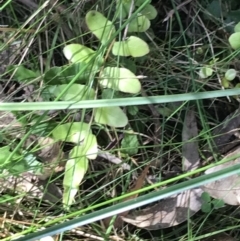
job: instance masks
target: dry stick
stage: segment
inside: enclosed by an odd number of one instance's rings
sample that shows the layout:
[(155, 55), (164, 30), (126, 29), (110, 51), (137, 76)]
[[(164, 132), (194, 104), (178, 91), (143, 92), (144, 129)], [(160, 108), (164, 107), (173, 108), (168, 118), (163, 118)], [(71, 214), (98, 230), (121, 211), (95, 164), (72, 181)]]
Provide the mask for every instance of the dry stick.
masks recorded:
[(173, 9), (166, 14), (168, 15), (164, 18), (163, 22), (168, 21), (171, 17), (172, 19), (172, 17), (175, 12), (175, 9), (177, 11), (178, 10), (184, 6), (192, 1), (193, 0), (187, 0), (185, 1), (180, 4), (174, 9)]
[[(128, 15), (128, 18), (129, 20), (134, 9), (134, 1), (132, 0), (131, 3)], [(127, 24), (124, 31), (123, 36), (123, 40), (125, 40), (127, 35), (128, 28), (129, 24)]]

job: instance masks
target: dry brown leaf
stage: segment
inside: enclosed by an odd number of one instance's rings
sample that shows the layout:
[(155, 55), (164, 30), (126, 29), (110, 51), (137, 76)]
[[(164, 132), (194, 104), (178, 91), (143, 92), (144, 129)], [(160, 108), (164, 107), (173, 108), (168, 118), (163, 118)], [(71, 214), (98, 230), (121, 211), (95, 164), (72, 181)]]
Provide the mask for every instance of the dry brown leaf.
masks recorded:
[[(9, 126), (11, 127), (11, 124), (15, 122), (17, 122), (16, 118), (13, 113), (6, 111), (0, 111), (0, 128), (5, 128)], [(20, 123), (16, 123), (18, 124), (19, 127), (20, 125)]]
[[(137, 179), (133, 188), (129, 190), (131, 191), (130, 192), (136, 191), (142, 188), (145, 182), (145, 179), (149, 170), (150, 165), (147, 165), (144, 169), (141, 174)], [(123, 200), (124, 201), (130, 200), (135, 198), (139, 195), (137, 194), (133, 194), (135, 195), (130, 196)], [(126, 211), (126, 212), (119, 214), (119, 216), (126, 216), (129, 212), (130, 211)]]
[(184, 143), (182, 147), (183, 165), (183, 171), (188, 171), (193, 170), (198, 168), (200, 164), (200, 160), (198, 150), (198, 142), (196, 138), (198, 135), (198, 131), (197, 124), (194, 111), (193, 110), (189, 110), (186, 114), (186, 115), (182, 132), (182, 139), (183, 143)]
[(53, 140), (52, 138), (48, 137), (42, 137), (38, 138), (38, 143), (41, 148), (37, 153), (38, 156), (41, 157), (44, 162), (53, 162), (60, 157), (59, 156), (59, 155), (61, 151), (60, 144), (60, 143)]
[[(211, 196), (214, 198), (218, 199), (222, 199), (226, 204), (233, 205), (239, 205), (240, 203), (240, 176), (236, 174), (230, 176), (226, 178), (220, 179), (216, 181), (207, 184), (202, 187), (203, 190), (207, 192)], [(226, 168), (240, 163), (240, 158), (236, 158), (235, 160), (231, 161), (225, 163), (211, 168), (206, 171), (205, 170), (205, 174), (209, 174)], [(239, 148), (232, 152), (225, 157), (229, 158), (240, 153), (240, 148)]]
[(0, 192), (5, 192), (9, 190), (14, 191), (15, 191), (20, 194), (27, 194), (28, 198), (32, 197), (36, 197), (49, 202), (54, 203), (58, 202), (62, 197), (62, 193), (60, 189), (55, 184), (51, 183), (49, 183), (46, 181), (39, 180), (37, 176), (29, 172), (25, 172), (20, 175), (22, 176), (15, 177), (17, 176), (12, 176), (6, 173), (4, 177), (0, 178)]
[(202, 201), (200, 197), (203, 191), (199, 188), (195, 189), (189, 190), (182, 193), (160, 201), (160, 202), (153, 206), (139, 211), (136, 211), (132, 214), (122, 218), (124, 221), (138, 227), (150, 230), (154, 230), (166, 228), (174, 226), (179, 224), (185, 221), (201, 209)]
[[(23, 130), (22, 125), (16, 118), (12, 112), (6, 111), (0, 111), (0, 130), (8, 136), (12, 138), (21, 138), (23, 135), (25, 131)], [(0, 93), (1, 91), (1, 86), (0, 88)], [(1, 97), (0, 98), (0, 103), (1, 101)], [(1, 93), (0, 95), (1, 96)]]
[(112, 154), (108, 152), (100, 152), (99, 151), (98, 156), (103, 158), (115, 164), (121, 164), (122, 169), (125, 170), (130, 170), (131, 168), (129, 164), (125, 163), (119, 158)]

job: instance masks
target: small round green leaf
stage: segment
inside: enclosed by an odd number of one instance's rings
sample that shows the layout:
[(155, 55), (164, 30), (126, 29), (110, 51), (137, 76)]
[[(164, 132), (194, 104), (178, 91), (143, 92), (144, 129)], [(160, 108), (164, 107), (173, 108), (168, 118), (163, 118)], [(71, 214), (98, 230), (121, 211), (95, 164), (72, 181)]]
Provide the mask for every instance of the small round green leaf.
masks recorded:
[(77, 144), (83, 141), (88, 135), (91, 131), (89, 124), (81, 122), (75, 122), (71, 123), (67, 123), (60, 125), (59, 125), (52, 131), (52, 135), (55, 141), (65, 141), (74, 143), (78, 143)]
[(80, 184), (85, 174), (88, 169), (88, 159), (87, 159), (83, 150), (81, 146), (75, 146), (70, 153), (70, 158), (67, 162), (65, 168), (64, 178), (63, 183), (64, 190), (63, 197), (63, 203), (65, 207), (68, 207), (73, 204), (74, 200), (74, 198), (78, 190)]
[(234, 50), (240, 49), (240, 32), (236, 32), (236, 33), (231, 34), (228, 40), (229, 40), (229, 42), (231, 46)]
[(141, 57), (149, 53), (149, 47), (147, 43), (141, 39), (137, 37), (133, 36), (131, 36), (126, 40), (127, 42), (128, 47), (130, 51), (131, 56), (134, 57)]
[(123, 56), (128, 57), (126, 56), (131, 56), (131, 53), (129, 48), (128, 45), (127, 41), (121, 41), (117, 42), (114, 42), (114, 44), (112, 50), (113, 55), (118, 56)]
[(228, 69), (225, 74), (225, 78), (229, 81), (230, 81), (234, 80), (237, 74), (237, 71), (234, 69)]
[(89, 133), (84, 140), (82, 144), (83, 148), (84, 152), (85, 150), (86, 156), (87, 158), (92, 160), (96, 159), (98, 151), (97, 140), (95, 135)]
[(201, 199), (205, 202), (211, 202), (211, 197), (210, 196), (207, 192), (203, 192), (201, 195)]
[(137, 136), (133, 134), (130, 134), (126, 133), (123, 138), (121, 144), (122, 152), (130, 155), (134, 155), (138, 153), (139, 143)]
[(132, 19), (134, 20), (131, 20), (128, 26), (128, 32), (146, 32), (149, 28), (151, 24), (148, 18), (145, 16), (141, 14), (140, 14), (135, 18)]
[(97, 108), (94, 113), (94, 118), (95, 122), (102, 124), (108, 125), (114, 127), (125, 127), (128, 123), (128, 119), (126, 115), (122, 110), (121, 108), (116, 106), (117, 107), (107, 107)]
[(102, 87), (106, 88), (110, 88), (118, 91), (122, 91), (122, 92), (135, 94), (140, 92), (141, 88), (141, 84), (137, 77), (129, 70), (125, 68), (111, 67), (107, 67), (105, 68), (104, 68), (100, 75), (100, 80), (99, 82)]
[(240, 32), (240, 22), (239, 22), (235, 25), (234, 29), (235, 33), (238, 32)]
[[(93, 89), (85, 85), (76, 84), (72, 84), (63, 95), (62, 94), (61, 100), (68, 101), (72, 101), (89, 100), (94, 99), (95, 95), (95, 93)], [(66, 84), (62, 84), (64, 85), (51, 86), (48, 88), (49, 92), (55, 96), (56, 97), (66, 89), (68, 85)]]
[(211, 203), (203, 203), (201, 208), (202, 212), (207, 213), (208, 213), (212, 210), (212, 206)]
[(199, 72), (199, 76), (203, 79), (210, 77), (213, 73), (213, 69), (209, 67), (202, 67)]
[(147, 43), (138, 37), (132, 36), (127, 39), (127, 40), (114, 43), (112, 50), (113, 55), (118, 56), (123, 56), (127, 57), (128, 56), (137, 57), (141, 57), (149, 53), (149, 47)]
[(221, 79), (221, 83), (224, 88), (229, 88), (230, 84), (228, 80), (224, 77)]
[[(70, 44), (66, 46), (65, 46), (63, 50), (64, 55), (69, 61), (73, 63), (82, 62), (88, 63), (89, 62), (96, 57), (96, 52), (93, 50), (83, 45), (79, 44)], [(103, 58), (99, 60), (99, 64), (100, 62), (102, 63), (104, 62)]]
[(204, 53), (204, 49), (202, 47), (198, 47), (196, 50), (196, 54), (199, 55), (203, 55)]
[(102, 44), (105, 44), (115, 33), (116, 32), (115, 27), (111, 21), (110, 21), (103, 15), (99, 12), (94, 10), (88, 12), (85, 18), (86, 22), (87, 25), (90, 31), (100, 40)]
[(152, 20), (156, 18), (158, 13), (156, 9), (153, 5), (149, 4), (147, 4), (143, 9), (141, 12), (141, 14), (145, 16), (150, 20)]
[(216, 199), (212, 201), (212, 203), (214, 207), (214, 209), (216, 209), (224, 207), (225, 205), (224, 201), (220, 199)]

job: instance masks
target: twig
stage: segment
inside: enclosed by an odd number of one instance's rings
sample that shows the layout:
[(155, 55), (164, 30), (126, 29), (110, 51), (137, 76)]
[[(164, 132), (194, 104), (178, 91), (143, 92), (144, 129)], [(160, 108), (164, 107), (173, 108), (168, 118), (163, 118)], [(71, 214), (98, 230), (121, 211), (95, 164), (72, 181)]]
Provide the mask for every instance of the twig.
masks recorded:
[(174, 9), (172, 9), (172, 10), (168, 12), (167, 16), (164, 18), (163, 22), (168, 21), (171, 17), (172, 19), (172, 17), (176, 10), (178, 10), (184, 6), (192, 1), (193, 0), (187, 0), (185, 1), (180, 4)]

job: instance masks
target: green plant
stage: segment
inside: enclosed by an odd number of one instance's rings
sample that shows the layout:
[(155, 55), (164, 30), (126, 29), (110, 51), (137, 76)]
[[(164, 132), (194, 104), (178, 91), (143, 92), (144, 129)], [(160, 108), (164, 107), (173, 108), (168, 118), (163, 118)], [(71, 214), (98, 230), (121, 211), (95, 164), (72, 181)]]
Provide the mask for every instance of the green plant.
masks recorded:
[[(206, 79), (212, 76), (215, 72), (220, 73), (221, 83), (221, 85), (225, 88), (239, 88), (239, 86), (237, 83), (235, 86), (230, 82), (232, 81), (236, 78), (237, 74), (238, 73), (236, 69), (232, 68), (227, 69), (222, 67), (221, 61), (219, 58), (215, 58), (212, 60), (206, 65), (200, 68), (199, 73), (199, 77), (203, 79)], [(236, 50), (240, 49), (240, 44), (239, 46), (240, 40), (240, 35), (239, 29), (240, 23), (236, 24), (234, 29), (235, 33), (231, 34), (229, 38), (229, 43), (232, 49)], [(204, 51), (200, 48), (196, 51), (200, 54)]]
[(234, 33), (231, 34), (229, 38), (229, 42), (231, 46), (234, 50), (239, 50), (240, 48), (240, 21), (239, 23), (235, 25), (234, 29)]
[[(4, 208), (14, 194), (25, 199), (10, 202), (11, 209), (21, 210), (30, 226), (22, 225), (14, 213), (8, 224), (9, 213), (7, 209), (3, 226), (7, 233), (1, 234), (1, 238), (6, 241), (32, 232), (32, 240), (41, 239), (40, 235), (51, 235), (60, 233), (59, 239), (86, 239), (90, 233), (98, 239), (111, 240), (119, 237), (125, 240), (202, 240), (211, 235), (212, 219), (219, 220), (215, 232), (237, 230), (239, 226), (232, 210), (224, 199), (225, 207), (220, 210), (212, 209), (211, 216), (202, 212), (192, 216), (193, 212), (201, 209), (201, 193), (197, 190), (193, 199), (184, 201), (186, 189), (201, 186), (200, 192), (207, 182), (220, 179), (220, 174), (203, 174), (204, 170), (217, 165), (219, 156), (214, 154), (218, 144), (214, 145), (214, 140), (226, 138), (234, 127), (229, 129), (235, 116), (222, 121), (228, 114), (236, 109), (238, 103), (231, 97), (239, 95), (240, 89), (232, 88), (238, 80), (239, 50), (233, 50), (228, 43), (228, 37), (233, 31), (232, 21), (236, 21), (239, 4), (236, 0), (185, 1), (180, 5), (175, 1), (154, 1), (157, 11), (150, 4), (151, 0), (77, 1), (44, 1), (36, 6), (33, 11), (23, 11), (20, 2), (25, 6), (28, 1), (8, 1), (6, 16), (12, 16), (13, 22), (6, 21), (10, 28), (14, 27), (14, 34), (2, 42), (6, 45), (13, 40), (24, 39), (19, 51), (24, 54), (17, 56), (14, 63), (20, 65), (9, 67), (9, 75), (3, 76), (5, 95), (0, 107), (2, 112), (13, 111), (20, 130), (14, 131), (15, 123), (2, 125), (0, 137), (0, 153), (5, 153), (1, 161), (3, 170), (9, 170), (7, 180), (13, 178), (21, 178), (30, 173), (38, 180), (52, 168), (41, 193), (48, 193), (48, 186), (55, 185), (55, 189), (64, 190), (64, 195), (57, 196), (57, 201), (63, 200), (64, 205), (50, 201), (51, 208), (47, 210), (47, 220), (45, 217), (47, 200), (39, 195), (37, 199), (31, 199), (31, 193), (24, 191), (15, 193), (7, 191), (12, 196), (2, 199)], [(193, 163), (194, 171), (185, 171), (195, 159), (200, 150), (204, 167), (198, 167)], [(39, 154), (56, 146), (58, 155), (51, 158)], [(235, 167), (221, 169), (222, 178), (239, 171)], [(207, 161), (205, 143), (216, 161)], [(219, 188), (211, 188), (221, 194), (235, 192)], [(88, 234), (71, 231), (76, 226), (86, 225), (80, 230)], [(136, 225), (134, 234), (128, 231), (128, 223)], [(56, 173), (54, 168), (59, 162), (65, 168)], [(213, 132), (218, 125), (223, 126), (223, 132), (219, 133)], [(117, 227), (119, 219), (124, 221), (124, 226)], [(25, 91), (25, 86), (34, 88), (30, 93)], [(26, 137), (36, 135), (33, 143)], [(139, 45), (135, 47), (134, 38), (139, 39)], [(158, 230), (166, 223), (170, 228)], [(150, 24), (150, 20), (156, 16), (158, 10), (159, 16)], [(158, 205), (152, 204), (159, 199), (163, 199)], [(27, 240), (30, 236), (23, 236), (21, 240)], [(128, 85), (131, 76), (133, 85)], [(24, 88), (24, 93), (15, 94)], [(62, 207), (67, 208), (74, 203), (66, 212)], [(223, 86), (233, 89), (222, 90)], [(232, 224), (226, 229), (226, 222)], [(38, 233), (40, 227), (46, 229)], [(129, 197), (135, 200), (126, 202)], [(189, 115), (188, 121), (182, 119)], [(98, 220), (104, 223), (100, 227)], [(143, 232), (143, 227), (150, 231)], [(209, 187), (207, 192), (212, 195)], [(200, 67), (202, 72), (198, 77)], [(195, 113), (195, 118), (189, 113)], [(145, 52), (150, 54), (141, 56)], [(229, 183), (221, 179), (224, 184)], [(150, 230), (157, 228), (157, 232)], [(106, 216), (109, 222), (105, 223)]]
[[(100, 44), (99, 49), (104, 48), (104, 55), (99, 54), (99, 50), (94, 50), (84, 45), (74, 43), (66, 45), (63, 50), (63, 54), (69, 62), (66, 66), (58, 67), (53, 67), (46, 71), (43, 77), (47, 98), (56, 98), (56, 100), (71, 101), (91, 100), (95, 99), (106, 98), (106, 90), (112, 90), (111, 94), (113, 98), (118, 94), (125, 93), (137, 95), (141, 89), (141, 84), (139, 78), (132, 71), (120, 65), (114, 66), (113, 62), (119, 62), (118, 59), (122, 58), (122, 65), (127, 57), (137, 58), (148, 54), (150, 50), (148, 44), (139, 37), (132, 35), (132, 33), (144, 32), (150, 27), (150, 23), (149, 19), (153, 19), (157, 16), (153, 6), (149, 4), (148, 4), (126, 24), (125, 33), (121, 41), (115, 41), (118, 34), (114, 23), (108, 19), (100, 12), (93, 10), (88, 12), (85, 17), (86, 24), (91, 33), (99, 40)], [(128, 123), (128, 117), (120, 107), (117, 106), (113, 107), (105, 107), (93, 109), (90, 122), (84, 122), (84, 116), (80, 122), (58, 124), (52, 131), (50, 135), (55, 142), (69, 142), (74, 144), (73, 148), (70, 152), (66, 163), (63, 184), (64, 188), (63, 199), (63, 203), (65, 207), (69, 207), (73, 202), (79, 186), (88, 168), (88, 159), (95, 159), (98, 151), (98, 145), (96, 136), (92, 133), (91, 128), (92, 124), (96, 124), (107, 125), (113, 128), (125, 127)], [(8, 71), (14, 74), (18, 81), (31, 81), (36, 78), (40, 78), (39, 74), (27, 69), (22, 66), (9, 66)], [(137, 137), (133, 135), (126, 135), (122, 143), (123, 148), (130, 147), (134, 148), (135, 152), (126, 150), (126, 153), (130, 155), (136, 154), (138, 145)], [(123, 4), (123, 6), (118, 6), (116, 14), (119, 17), (123, 15), (127, 18), (124, 14), (131, 6), (127, 4)], [(101, 95), (98, 94), (98, 87), (102, 88)], [(138, 1), (136, 6), (142, 5), (142, 1)], [(86, 110), (82, 110), (82, 116), (86, 114)]]
[(208, 213), (212, 211), (212, 209), (218, 209), (224, 207), (225, 204), (223, 200), (217, 199), (212, 199), (210, 195), (206, 192), (203, 192), (201, 196), (202, 201), (203, 201), (201, 209), (203, 212)]

